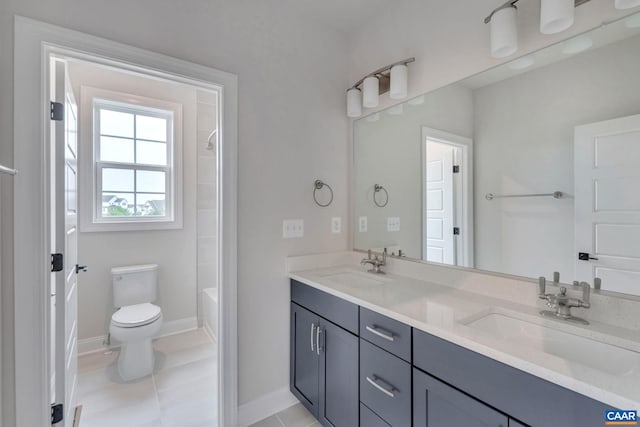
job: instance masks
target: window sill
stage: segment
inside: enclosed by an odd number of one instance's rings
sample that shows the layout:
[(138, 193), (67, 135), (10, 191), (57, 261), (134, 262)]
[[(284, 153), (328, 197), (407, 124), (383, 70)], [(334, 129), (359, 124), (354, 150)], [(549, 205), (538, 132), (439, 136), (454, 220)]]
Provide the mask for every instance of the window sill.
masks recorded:
[(81, 224), (80, 228), (80, 232), (105, 232), (134, 231), (157, 231), (182, 229), (183, 227), (182, 221), (172, 220), (160, 220), (156, 221), (146, 221), (142, 222), (130, 221), (106, 222), (96, 222)]

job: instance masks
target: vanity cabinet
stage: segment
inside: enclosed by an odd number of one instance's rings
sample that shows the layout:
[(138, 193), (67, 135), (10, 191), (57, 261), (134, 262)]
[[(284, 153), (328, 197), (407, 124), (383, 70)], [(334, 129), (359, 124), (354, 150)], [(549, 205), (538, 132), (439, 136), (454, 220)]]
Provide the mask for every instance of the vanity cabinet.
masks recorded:
[[(358, 356), (359, 352), (358, 337), (341, 325), (357, 327), (358, 315), (358, 306), (328, 295), (302, 284), (292, 282), (292, 288), (290, 344), (291, 351), (290, 368), (290, 390), (301, 402), (324, 426), (343, 427), (359, 426)], [(332, 320), (337, 320), (337, 325)]]
[(510, 427), (508, 417), (501, 413), (469, 396), (419, 370), (413, 368), (413, 414), (415, 427), (439, 427), (443, 426), (454, 427), (465, 427), (469, 426), (482, 427)]
[[(523, 424), (539, 427), (576, 426), (603, 426), (605, 410), (614, 409), (590, 398), (517, 369), (417, 329), (413, 329), (413, 365), (431, 376), (443, 381), (454, 390), (458, 390), (489, 407), (493, 407), (512, 418), (511, 427)], [(439, 404), (445, 405), (444, 399), (439, 398)], [(414, 397), (414, 410), (416, 409)]]
[(291, 391), (324, 426), (345, 427), (459, 427), (516, 427), (603, 426), (605, 410), (614, 409), (592, 399), (382, 315), (293, 280), (291, 284)]

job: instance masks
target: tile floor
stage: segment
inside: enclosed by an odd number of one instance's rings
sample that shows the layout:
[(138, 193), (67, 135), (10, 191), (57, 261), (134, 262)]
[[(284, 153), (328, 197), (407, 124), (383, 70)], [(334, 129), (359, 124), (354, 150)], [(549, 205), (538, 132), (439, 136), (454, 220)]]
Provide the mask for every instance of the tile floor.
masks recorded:
[(156, 368), (153, 375), (130, 383), (124, 383), (118, 377), (116, 363), (118, 354), (117, 350), (109, 354), (97, 353), (79, 357), (78, 362), (78, 404), (83, 405), (80, 427), (120, 426), (125, 427), (211, 427), (217, 425), (217, 349), (215, 344), (203, 329), (192, 331), (158, 339), (153, 343), (156, 354)]
[(320, 427), (321, 425), (301, 404), (297, 404), (276, 414), (252, 425), (249, 427)]

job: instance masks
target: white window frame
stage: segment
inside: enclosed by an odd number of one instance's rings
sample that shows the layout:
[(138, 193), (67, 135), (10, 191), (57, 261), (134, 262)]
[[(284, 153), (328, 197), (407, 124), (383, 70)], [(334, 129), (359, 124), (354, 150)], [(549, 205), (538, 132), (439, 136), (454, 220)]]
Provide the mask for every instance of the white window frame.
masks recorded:
[[(177, 103), (81, 85), (80, 142), (80, 177), (88, 177), (79, 181), (80, 232), (144, 231), (149, 230), (179, 229), (183, 227), (182, 209), (182, 105)], [(138, 113), (152, 116), (167, 117), (171, 116), (171, 129), (167, 136), (167, 166), (159, 166), (101, 161), (99, 157), (99, 118), (97, 113), (100, 106), (115, 110), (130, 113)], [(102, 171), (104, 167), (142, 170), (167, 171), (165, 189), (165, 216), (161, 217), (142, 216), (102, 217)]]

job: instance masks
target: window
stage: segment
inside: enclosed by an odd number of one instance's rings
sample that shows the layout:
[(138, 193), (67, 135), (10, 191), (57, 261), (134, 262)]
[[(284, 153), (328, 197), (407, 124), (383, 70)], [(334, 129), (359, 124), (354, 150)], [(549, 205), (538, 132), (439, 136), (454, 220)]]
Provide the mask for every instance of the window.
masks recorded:
[(176, 130), (180, 117), (179, 105), (143, 98), (117, 94), (90, 88), (83, 88), (83, 96), (87, 91), (91, 99), (92, 121), (92, 173), (93, 177), (91, 221), (83, 221), (83, 231), (106, 231), (173, 228), (180, 228), (180, 200), (173, 189), (179, 188), (179, 134)]

